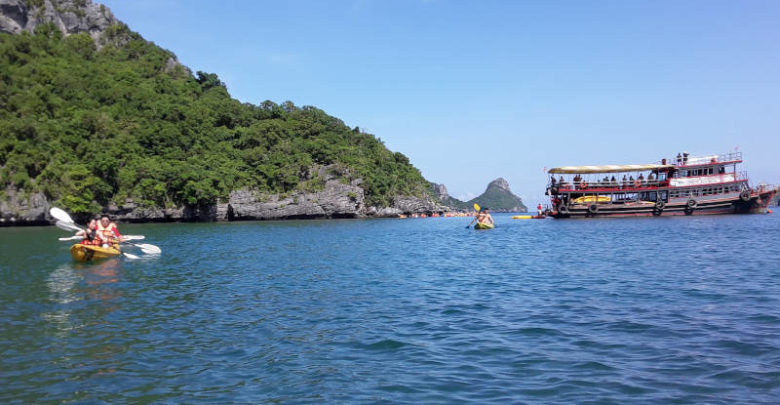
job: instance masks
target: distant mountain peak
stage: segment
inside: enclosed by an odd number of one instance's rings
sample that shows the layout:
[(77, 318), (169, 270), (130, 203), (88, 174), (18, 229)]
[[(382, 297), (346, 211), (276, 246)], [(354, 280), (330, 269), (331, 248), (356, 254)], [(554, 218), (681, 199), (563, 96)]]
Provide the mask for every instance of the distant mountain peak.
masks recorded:
[(527, 208), (523, 203), (521, 198), (512, 193), (508, 182), (504, 178), (499, 178), (489, 183), (485, 192), (481, 195), (469, 201), (468, 204), (476, 203), (483, 207), (487, 207), (494, 211), (502, 212), (526, 212)]
[(491, 188), (492, 187), (496, 187), (511, 193), (511, 190), (509, 184), (505, 179), (501, 178), (498, 178), (489, 183), (489, 184), (486, 190)]

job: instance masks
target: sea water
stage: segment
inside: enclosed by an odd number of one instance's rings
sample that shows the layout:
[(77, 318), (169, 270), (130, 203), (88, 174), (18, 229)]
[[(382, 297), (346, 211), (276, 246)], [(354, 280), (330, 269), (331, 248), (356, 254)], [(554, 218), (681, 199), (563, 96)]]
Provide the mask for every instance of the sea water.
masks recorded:
[(514, 220), (498, 214), (494, 231), (466, 230), (470, 218), (453, 218), (123, 225), (124, 234), (141, 234), (164, 251), (160, 256), (147, 255), (130, 245), (125, 249), (141, 259), (112, 259), (93, 264), (74, 264), (57, 228), (0, 228), (0, 403), (496, 403), (777, 403), (780, 393), (780, 267), (776, 239), (780, 233), (780, 214), (735, 216), (588, 220)]

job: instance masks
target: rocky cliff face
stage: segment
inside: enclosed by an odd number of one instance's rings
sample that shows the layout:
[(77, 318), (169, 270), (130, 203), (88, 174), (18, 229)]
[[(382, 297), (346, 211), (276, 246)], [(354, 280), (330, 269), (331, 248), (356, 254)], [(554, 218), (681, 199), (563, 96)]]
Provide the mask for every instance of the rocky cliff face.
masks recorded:
[(29, 225), (41, 225), (49, 223), (48, 211), (50, 207), (49, 200), (41, 193), (28, 194), (12, 188), (9, 188), (3, 191), (4, 198), (0, 198), (0, 226)]
[[(122, 222), (215, 221), (340, 218), (393, 217), (404, 214), (443, 212), (451, 209), (438, 203), (434, 199), (405, 196), (398, 196), (389, 207), (367, 206), (360, 179), (346, 180), (350, 175), (334, 175), (330, 165), (313, 169), (324, 182), (322, 190), (313, 192), (297, 191), (281, 195), (265, 193), (254, 190), (242, 189), (231, 192), (228, 201), (206, 206), (190, 207), (157, 208), (140, 206), (130, 199), (120, 205), (112, 204), (103, 210), (116, 220)], [(4, 191), (6, 198), (0, 200), (0, 226), (37, 225), (49, 224), (52, 220), (48, 214), (51, 203), (42, 193), (30, 195), (11, 189)], [(82, 222), (86, 218), (76, 218)]]
[(118, 22), (109, 9), (102, 5), (95, 4), (90, 0), (43, 0), (37, 1), (15, 0), (0, 0), (0, 32), (18, 34), (24, 31), (33, 32), (38, 25), (45, 23), (53, 23), (66, 35), (84, 32), (89, 33), (96, 41), (109, 26)]
[(496, 188), (511, 193), (511, 190), (509, 184), (506, 180), (502, 178), (498, 178), (490, 183), (489, 182), (488, 189), (492, 188)]

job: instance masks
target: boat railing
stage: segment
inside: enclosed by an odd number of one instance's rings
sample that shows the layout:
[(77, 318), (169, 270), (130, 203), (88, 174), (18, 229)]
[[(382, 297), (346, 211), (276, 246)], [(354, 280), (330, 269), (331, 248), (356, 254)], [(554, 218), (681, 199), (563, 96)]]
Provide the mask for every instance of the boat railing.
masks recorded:
[(624, 191), (637, 191), (647, 189), (655, 189), (661, 187), (665, 187), (669, 185), (668, 180), (640, 180), (617, 181), (591, 181), (569, 182), (565, 181), (557, 184), (558, 191), (571, 191), (594, 192), (601, 191), (601, 192)]
[(771, 184), (761, 183), (757, 185), (751, 185), (750, 188), (754, 192), (759, 193), (759, 194), (775, 190), (778, 190), (779, 187), (778, 184)]
[(663, 164), (670, 164), (678, 166), (697, 165), (721, 162), (742, 162), (742, 152), (736, 151), (722, 154), (702, 156), (688, 156), (682, 155), (669, 159), (664, 159), (660, 162)]

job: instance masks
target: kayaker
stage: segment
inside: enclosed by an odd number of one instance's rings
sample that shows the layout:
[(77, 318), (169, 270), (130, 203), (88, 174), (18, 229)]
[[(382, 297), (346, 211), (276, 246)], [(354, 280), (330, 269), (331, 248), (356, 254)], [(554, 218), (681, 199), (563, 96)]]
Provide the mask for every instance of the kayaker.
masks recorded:
[(485, 206), (480, 212), (477, 217), (477, 222), (481, 224), (487, 224), (491, 225), (494, 224), (493, 218), (492, 217), (489, 212), (489, 209)]
[(97, 230), (97, 219), (93, 218), (89, 222), (86, 229), (77, 232), (75, 236), (81, 236), (85, 238), (81, 242), (81, 244), (86, 245), (101, 245), (102, 239), (99, 238)]
[(103, 247), (108, 247), (112, 244), (117, 244), (122, 238), (115, 223), (110, 221), (109, 217), (104, 215), (97, 224), (97, 230), (99, 235), (103, 241)]

